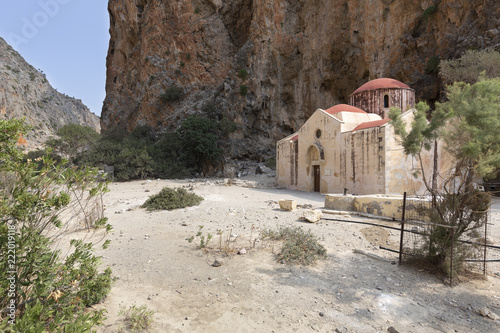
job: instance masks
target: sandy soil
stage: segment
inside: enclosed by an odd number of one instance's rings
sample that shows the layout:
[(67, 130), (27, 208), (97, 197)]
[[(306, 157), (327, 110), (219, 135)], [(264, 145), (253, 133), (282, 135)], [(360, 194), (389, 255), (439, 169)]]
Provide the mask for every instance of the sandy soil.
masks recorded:
[[(323, 220), (316, 224), (306, 223), (301, 219), (303, 207), (291, 212), (279, 210), (279, 199), (295, 199), (299, 205), (311, 205), (315, 208), (324, 207), (324, 195), (271, 188), (272, 178), (264, 175), (247, 181), (239, 180), (231, 186), (224, 185), (223, 180), (195, 181), (173, 181), (157, 180), (110, 184), (111, 192), (105, 195), (106, 213), (115, 230), (110, 236), (112, 243), (109, 249), (97, 252), (103, 256), (103, 266), (111, 266), (117, 279), (110, 294), (102, 304), (108, 310), (108, 319), (98, 332), (117, 332), (124, 326), (123, 317), (118, 315), (120, 308), (143, 304), (156, 311), (151, 332), (386, 332), (391, 327), (400, 332), (500, 332), (500, 322), (481, 315), (480, 310), (485, 307), (500, 315), (500, 262), (488, 265), (489, 273), (486, 279), (464, 282), (452, 288), (448, 287), (440, 279), (410, 267), (396, 265), (397, 254), (378, 249), (379, 245), (390, 247), (398, 245), (398, 232), (366, 225)], [(257, 240), (260, 229), (291, 225), (310, 229), (321, 238), (321, 243), (328, 249), (328, 258), (313, 266), (290, 266), (277, 263), (274, 259), (272, 243)], [(187, 186), (206, 199), (198, 206), (172, 211), (149, 212), (138, 207), (150, 196), (165, 187)], [(203, 234), (214, 234), (210, 246), (216, 249), (207, 253), (197, 247), (198, 242), (189, 243), (186, 239), (196, 234), (199, 225), (203, 225)], [(223, 228), (223, 240), (230, 233), (234, 235), (229, 243), (230, 250), (235, 252), (244, 247), (247, 254), (225, 257), (216, 251), (221, 244), (217, 232)], [(500, 244), (500, 200), (496, 199), (492, 214), (492, 238), (495, 244)], [(362, 221), (358, 216), (337, 216), (330, 217)], [(212, 267), (215, 258), (222, 258), (224, 263), (219, 267)]]

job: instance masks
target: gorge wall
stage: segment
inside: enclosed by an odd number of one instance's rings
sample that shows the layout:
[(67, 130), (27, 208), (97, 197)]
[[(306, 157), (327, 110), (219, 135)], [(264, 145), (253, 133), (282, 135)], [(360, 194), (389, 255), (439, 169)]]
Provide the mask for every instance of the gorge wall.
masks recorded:
[[(101, 118), (101, 127), (125, 126), (131, 129), (138, 125), (149, 125), (158, 129), (172, 130), (189, 114), (202, 112), (203, 106), (209, 103), (215, 106), (225, 118), (237, 123), (237, 130), (224, 142), (229, 155), (235, 158), (262, 158), (273, 156), (276, 141), (297, 130), (317, 108), (325, 109), (337, 103), (345, 103), (349, 95), (359, 86), (371, 79), (389, 77), (400, 80), (416, 90), (417, 100), (438, 100), (443, 89), (437, 74), (438, 59), (458, 58), (466, 49), (500, 49), (500, 2), (496, 0), (374, 0), (370, 1), (354, 0), (229, 0), (109, 0), (110, 26), (110, 43), (107, 60), (106, 97)], [(174, 86), (182, 89), (182, 96), (176, 101), (162, 101), (160, 96)]]
[(47, 138), (53, 136), (56, 130), (62, 126), (71, 123), (92, 127), (97, 131), (101, 130), (99, 118), (84, 105), (81, 100), (70, 97), (55, 90), (49, 83), (44, 74), (25, 61), (26, 60), (0, 37), (0, 119), (25, 118), (27, 124), (31, 126), (32, 130), (26, 137), (26, 150), (34, 150), (42, 147)]

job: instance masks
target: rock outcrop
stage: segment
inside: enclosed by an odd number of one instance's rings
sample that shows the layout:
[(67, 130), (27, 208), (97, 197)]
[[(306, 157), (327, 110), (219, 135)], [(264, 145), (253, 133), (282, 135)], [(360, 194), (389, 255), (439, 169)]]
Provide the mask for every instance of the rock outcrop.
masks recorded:
[(26, 138), (26, 151), (40, 148), (47, 138), (53, 135), (56, 130), (66, 124), (73, 123), (88, 126), (100, 131), (100, 124), (99, 117), (92, 113), (81, 101), (58, 92), (48, 82), (44, 74), (26, 62), (23, 57), (0, 37), (0, 119), (25, 118), (27, 122), (33, 129)]
[[(274, 155), (275, 142), (298, 129), (315, 110), (346, 102), (350, 93), (369, 80), (382, 77), (392, 77), (407, 84), (417, 91), (417, 99), (438, 100), (443, 89), (437, 74), (439, 60), (455, 58), (468, 49), (500, 48), (500, 3), (496, 0), (411, 0), (405, 1), (383, 0), (366, 1), (247, 0), (222, 1), (218, 0), (172, 1), (150, 0), (109, 0), (111, 38), (107, 61), (107, 94), (100, 123), (104, 127), (125, 126), (131, 129), (137, 125), (146, 124), (159, 129), (174, 129), (187, 114), (200, 112), (207, 103), (214, 105), (224, 117), (236, 123), (238, 129), (225, 141), (230, 155), (237, 158), (260, 158)], [(173, 87), (180, 88), (183, 95), (176, 99), (161, 99), (161, 95)]]

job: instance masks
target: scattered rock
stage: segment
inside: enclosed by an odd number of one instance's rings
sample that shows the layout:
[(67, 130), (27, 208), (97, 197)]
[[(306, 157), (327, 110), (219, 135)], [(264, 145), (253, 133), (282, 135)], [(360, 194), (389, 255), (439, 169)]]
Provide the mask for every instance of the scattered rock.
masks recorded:
[(297, 208), (310, 209), (314, 208), (313, 207), (312, 204), (303, 204), (301, 205), (297, 205)]
[(335, 333), (348, 333), (348, 329), (345, 327), (340, 327), (342, 328), (337, 328), (335, 329)]
[(295, 200), (291, 200), (281, 199), (283, 200), (279, 200), (280, 209), (283, 210), (291, 211), (296, 209), (297, 208), (297, 204)]
[(317, 222), (322, 218), (323, 214), (321, 210), (313, 209), (308, 209), (304, 211), (303, 216), (304, 219), (312, 223), (316, 223)]
[(489, 317), (491, 319), (495, 320), (499, 320), (500, 318), (498, 315), (490, 311), (487, 307), (484, 307), (480, 309), (479, 314), (483, 316), (484, 317)]
[(491, 312), (490, 311), (487, 307), (484, 307), (480, 309), (479, 314), (483, 316), (484, 317), (489, 316), (487, 315)]
[(272, 169), (269, 168), (265, 166), (260, 165), (256, 167), (255, 175), (260, 174), (267, 174), (272, 172)]
[(217, 259), (215, 259), (212, 265), (214, 267), (219, 267), (223, 265), (223, 260), (219, 258)]
[(399, 331), (398, 331), (392, 326), (388, 328), (387, 331), (387, 332), (392, 333), (399, 333)]
[(244, 248), (243, 248), (239, 250), (238, 253), (240, 255), (245, 255), (247, 252), (248, 251)]

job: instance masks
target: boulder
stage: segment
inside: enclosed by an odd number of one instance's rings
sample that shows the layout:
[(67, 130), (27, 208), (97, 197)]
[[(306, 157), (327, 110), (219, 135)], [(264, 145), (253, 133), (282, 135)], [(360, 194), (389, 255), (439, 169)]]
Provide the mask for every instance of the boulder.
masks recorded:
[(291, 200), (283, 199), (281, 200), (279, 200), (279, 205), (281, 210), (286, 210), (291, 211), (296, 209), (297, 208), (297, 204), (295, 200)]
[(321, 210), (315, 209), (309, 209), (304, 211), (303, 216), (304, 219), (312, 223), (316, 223), (317, 222), (322, 218), (323, 214)]

